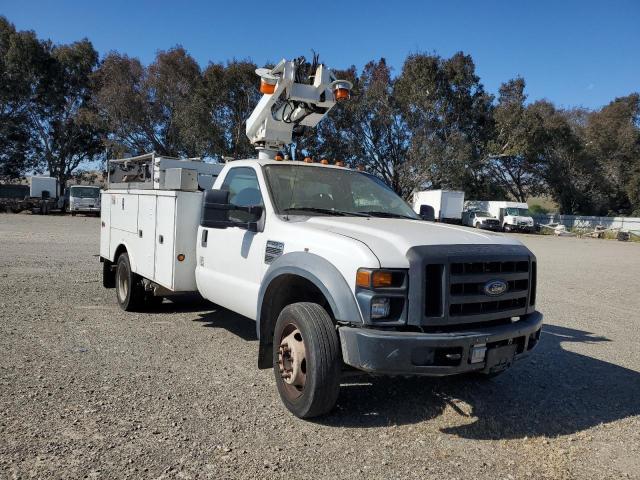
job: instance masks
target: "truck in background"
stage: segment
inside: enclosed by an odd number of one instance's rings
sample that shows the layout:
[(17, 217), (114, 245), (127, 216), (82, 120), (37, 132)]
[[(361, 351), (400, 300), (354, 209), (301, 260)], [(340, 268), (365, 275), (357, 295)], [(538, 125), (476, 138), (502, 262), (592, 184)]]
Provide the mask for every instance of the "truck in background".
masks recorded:
[(19, 213), (22, 209), (20, 206), (25, 199), (29, 197), (29, 186), (21, 184), (0, 184), (0, 212), (8, 212)]
[(29, 178), (29, 186), (17, 185), (4, 185), (0, 193), (0, 205), (5, 211), (9, 211), (15, 213), (19, 213), (25, 210), (40, 214), (48, 214), (54, 211), (63, 211), (64, 207), (64, 200), (60, 195), (60, 190), (58, 182), (56, 178), (44, 176), (33, 176)]
[(413, 208), (416, 213), (423, 215), (424, 211), (424, 206), (429, 206), (433, 208), (435, 220), (440, 222), (447, 223), (462, 224), (462, 215), (465, 195), (463, 191), (445, 190), (428, 190), (424, 191), (415, 192), (413, 196)]
[(100, 187), (96, 186), (78, 185), (72, 185), (67, 188), (68, 198), (67, 208), (71, 215), (74, 216), (78, 213), (90, 214), (88, 213), (99, 214), (100, 212)]
[(484, 211), (489, 213), (500, 221), (500, 226), (503, 231), (508, 232), (512, 231), (531, 232), (534, 230), (534, 221), (529, 212), (527, 202), (497, 201), (469, 201), (465, 204), (467, 210), (474, 211)]
[(502, 231), (500, 220), (487, 211), (477, 210), (464, 210), (462, 217), (462, 224), (468, 226), (480, 229), (496, 231)]

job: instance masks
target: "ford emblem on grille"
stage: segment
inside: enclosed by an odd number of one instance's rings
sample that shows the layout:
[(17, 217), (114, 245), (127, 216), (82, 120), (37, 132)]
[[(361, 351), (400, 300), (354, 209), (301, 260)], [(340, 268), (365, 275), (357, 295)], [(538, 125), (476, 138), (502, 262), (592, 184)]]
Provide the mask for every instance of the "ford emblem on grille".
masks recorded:
[(507, 291), (508, 287), (507, 283), (502, 280), (491, 280), (484, 285), (483, 289), (485, 294), (489, 296), (497, 296), (501, 295)]

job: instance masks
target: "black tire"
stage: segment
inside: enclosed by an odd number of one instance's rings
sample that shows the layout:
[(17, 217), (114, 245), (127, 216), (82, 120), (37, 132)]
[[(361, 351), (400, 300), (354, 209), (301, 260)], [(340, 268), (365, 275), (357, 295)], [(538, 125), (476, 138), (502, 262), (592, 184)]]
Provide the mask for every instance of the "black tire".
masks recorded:
[(140, 277), (131, 270), (129, 258), (127, 253), (122, 253), (118, 258), (115, 278), (116, 282), (116, 295), (119, 306), (125, 311), (135, 311), (140, 309), (143, 304), (144, 298), (144, 291), (140, 281)]
[[(289, 411), (299, 418), (312, 418), (329, 412), (334, 406), (337, 400), (340, 386), (341, 364), (339, 340), (336, 330), (328, 313), (318, 304), (305, 302), (301, 302), (286, 306), (280, 314), (275, 326), (273, 356), (274, 374), (278, 391), (283, 402)], [(281, 345), (285, 338), (291, 338), (291, 331), (296, 337), (300, 334), (305, 353), (302, 365), (305, 378), (304, 384), (301, 388), (290, 384), (284, 379), (280, 369), (282, 354)]]
[(76, 212), (71, 212), (71, 216), (76, 216)]

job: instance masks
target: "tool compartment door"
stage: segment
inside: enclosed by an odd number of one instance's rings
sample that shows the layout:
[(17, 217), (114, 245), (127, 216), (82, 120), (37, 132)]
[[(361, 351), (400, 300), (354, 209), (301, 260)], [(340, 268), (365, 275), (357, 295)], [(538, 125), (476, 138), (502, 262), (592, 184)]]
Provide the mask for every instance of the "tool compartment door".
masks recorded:
[(110, 231), (111, 227), (110, 216), (111, 194), (103, 193), (101, 195), (101, 210), (100, 214), (101, 218), (100, 243), (100, 256), (107, 259), (111, 259), (110, 244)]
[(137, 234), (138, 206), (138, 194), (122, 193), (110, 193), (111, 199), (110, 209), (111, 211), (111, 224), (112, 228), (121, 230), (127, 232)]
[(138, 217), (137, 222), (138, 226), (137, 251), (136, 266), (138, 274), (153, 281), (155, 272), (156, 228), (156, 195), (140, 195), (138, 203)]
[(155, 253), (155, 281), (159, 284), (171, 290), (174, 290), (173, 280), (175, 259), (175, 234), (176, 196), (157, 196), (156, 212)]

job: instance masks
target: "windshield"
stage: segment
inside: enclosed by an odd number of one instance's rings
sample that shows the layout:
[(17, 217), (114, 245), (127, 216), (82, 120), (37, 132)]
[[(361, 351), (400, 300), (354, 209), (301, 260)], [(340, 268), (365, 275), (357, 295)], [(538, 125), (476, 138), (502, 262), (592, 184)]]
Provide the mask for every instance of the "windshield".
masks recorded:
[(93, 187), (82, 187), (72, 186), (70, 189), (70, 196), (78, 198), (99, 198), (100, 189)]
[(370, 216), (420, 219), (400, 197), (387, 187), (379, 184), (367, 175), (356, 171), (298, 165), (272, 165), (265, 165), (266, 178), (272, 193), (276, 211), (281, 214), (320, 215)]
[(528, 209), (522, 208), (506, 208), (506, 214), (512, 216), (530, 216), (530, 213)]
[(493, 216), (489, 213), (485, 211), (478, 211), (474, 212), (477, 217), (487, 217), (492, 218)]

